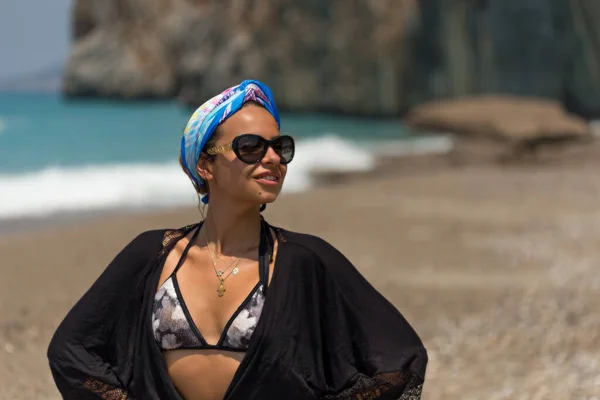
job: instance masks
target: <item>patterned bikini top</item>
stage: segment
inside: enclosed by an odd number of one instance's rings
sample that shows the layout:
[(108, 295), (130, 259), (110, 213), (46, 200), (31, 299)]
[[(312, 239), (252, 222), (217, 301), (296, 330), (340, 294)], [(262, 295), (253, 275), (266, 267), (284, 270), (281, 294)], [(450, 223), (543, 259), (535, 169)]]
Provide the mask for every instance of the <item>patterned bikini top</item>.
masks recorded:
[(159, 347), (164, 350), (185, 349), (214, 349), (236, 351), (246, 351), (258, 322), (264, 304), (269, 272), (269, 262), (272, 256), (273, 240), (264, 220), (261, 227), (261, 240), (259, 248), (259, 281), (228, 321), (216, 345), (208, 344), (195, 324), (187, 307), (179, 287), (176, 273), (182, 265), (192, 244), (193, 244), (203, 223), (200, 223), (183, 252), (177, 265), (172, 274), (163, 283), (155, 294), (153, 306), (152, 321), (154, 336)]

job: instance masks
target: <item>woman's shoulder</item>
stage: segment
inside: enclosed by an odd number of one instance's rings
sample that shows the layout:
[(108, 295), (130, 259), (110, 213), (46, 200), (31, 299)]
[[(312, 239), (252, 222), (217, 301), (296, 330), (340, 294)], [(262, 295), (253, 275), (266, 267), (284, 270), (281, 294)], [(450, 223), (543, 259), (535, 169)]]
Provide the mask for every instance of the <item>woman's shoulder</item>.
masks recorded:
[(145, 253), (154, 252), (166, 247), (185, 235), (198, 224), (197, 223), (175, 228), (159, 228), (143, 231), (138, 234), (131, 241), (128, 246)]
[(150, 244), (156, 244), (162, 241), (165, 236), (170, 232), (175, 230), (172, 228), (156, 228), (158, 229), (153, 229), (139, 232), (131, 241), (130, 244), (139, 245), (145, 247)]
[(325, 255), (332, 253), (339, 253), (339, 251), (331, 244), (326, 240), (316, 235), (306, 233), (296, 232), (281, 228), (275, 228), (278, 240), (285, 243), (291, 243), (296, 251), (310, 254), (320, 258)]
[[(319, 236), (313, 234), (296, 232), (278, 228), (278, 236), (283, 237), (286, 250), (286, 260), (290, 259), (298, 261), (304, 266), (303, 270), (326, 271), (329, 278), (337, 280), (340, 279), (344, 280), (349, 276), (356, 276), (358, 272), (350, 260), (339, 250), (325, 239)], [(311, 266), (315, 268), (307, 268)]]

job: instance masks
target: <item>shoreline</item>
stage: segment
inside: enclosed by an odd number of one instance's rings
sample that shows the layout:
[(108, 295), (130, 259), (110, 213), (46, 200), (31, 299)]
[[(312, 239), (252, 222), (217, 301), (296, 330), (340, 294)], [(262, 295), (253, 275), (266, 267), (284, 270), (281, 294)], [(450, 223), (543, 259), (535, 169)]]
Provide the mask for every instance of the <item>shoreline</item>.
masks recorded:
[(127, 207), (81, 211), (68, 211), (56, 213), (50, 215), (4, 219), (0, 219), (0, 241), (15, 236), (21, 236), (60, 229), (67, 229), (83, 225), (91, 224), (108, 219), (112, 220), (122, 217), (131, 217), (147, 215), (152, 215), (158, 213), (178, 212), (190, 208), (183, 206), (165, 206), (163, 207), (149, 207), (137, 208)]
[[(330, 169), (312, 173), (310, 178), (314, 180), (314, 186), (304, 191), (287, 193), (282, 193), (282, 196), (291, 196), (318, 188), (341, 184), (367, 177), (377, 178), (386, 174), (385, 169), (393, 168), (399, 165), (413, 162), (420, 159), (440, 158), (453, 149), (451, 139), (444, 135), (436, 136), (425, 136), (418, 140), (406, 139), (386, 141), (371, 148), (370, 152), (375, 161), (375, 166), (372, 170), (354, 171)], [(104, 218), (111, 218), (118, 216), (175, 211), (189, 208), (191, 206), (181, 205), (150, 205), (137, 207), (122, 206), (84, 210), (73, 210), (61, 211), (45, 215), (16, 217), (0, 218), (0, 239), (13, 235), (25, 234), (38, 231), (71, 226)], [(193, 195), (191, 189), (189, 195)]]

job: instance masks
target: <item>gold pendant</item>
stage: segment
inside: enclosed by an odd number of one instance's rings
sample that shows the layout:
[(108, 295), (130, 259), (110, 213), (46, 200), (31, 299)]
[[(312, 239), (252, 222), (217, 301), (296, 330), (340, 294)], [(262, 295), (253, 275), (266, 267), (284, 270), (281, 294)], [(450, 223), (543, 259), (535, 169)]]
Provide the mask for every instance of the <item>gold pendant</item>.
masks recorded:
[(224, 293), (226, 290), (223, 283), (224, 283), (224, 280), (222, 278), (220, 281), (220, 285), (217, 291), (219, 297), (223, 297)]

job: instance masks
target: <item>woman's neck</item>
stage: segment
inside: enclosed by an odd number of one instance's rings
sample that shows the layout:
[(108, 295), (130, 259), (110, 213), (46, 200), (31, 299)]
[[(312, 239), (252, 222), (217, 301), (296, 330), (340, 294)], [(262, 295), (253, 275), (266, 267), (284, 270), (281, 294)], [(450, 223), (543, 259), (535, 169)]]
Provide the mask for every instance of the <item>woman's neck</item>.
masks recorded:
[(222, 203), (215, 207), (209, 206), (202, 229), (206, 232), (209, 241), (212, 243), (218, 254), (222, 254), (228, 256), (237, 255), (252, 246), (258, 245), (260, 236), (261, 223), (260, 214), (258, 207), (247, 208), (233, 207), (228, 207)]

